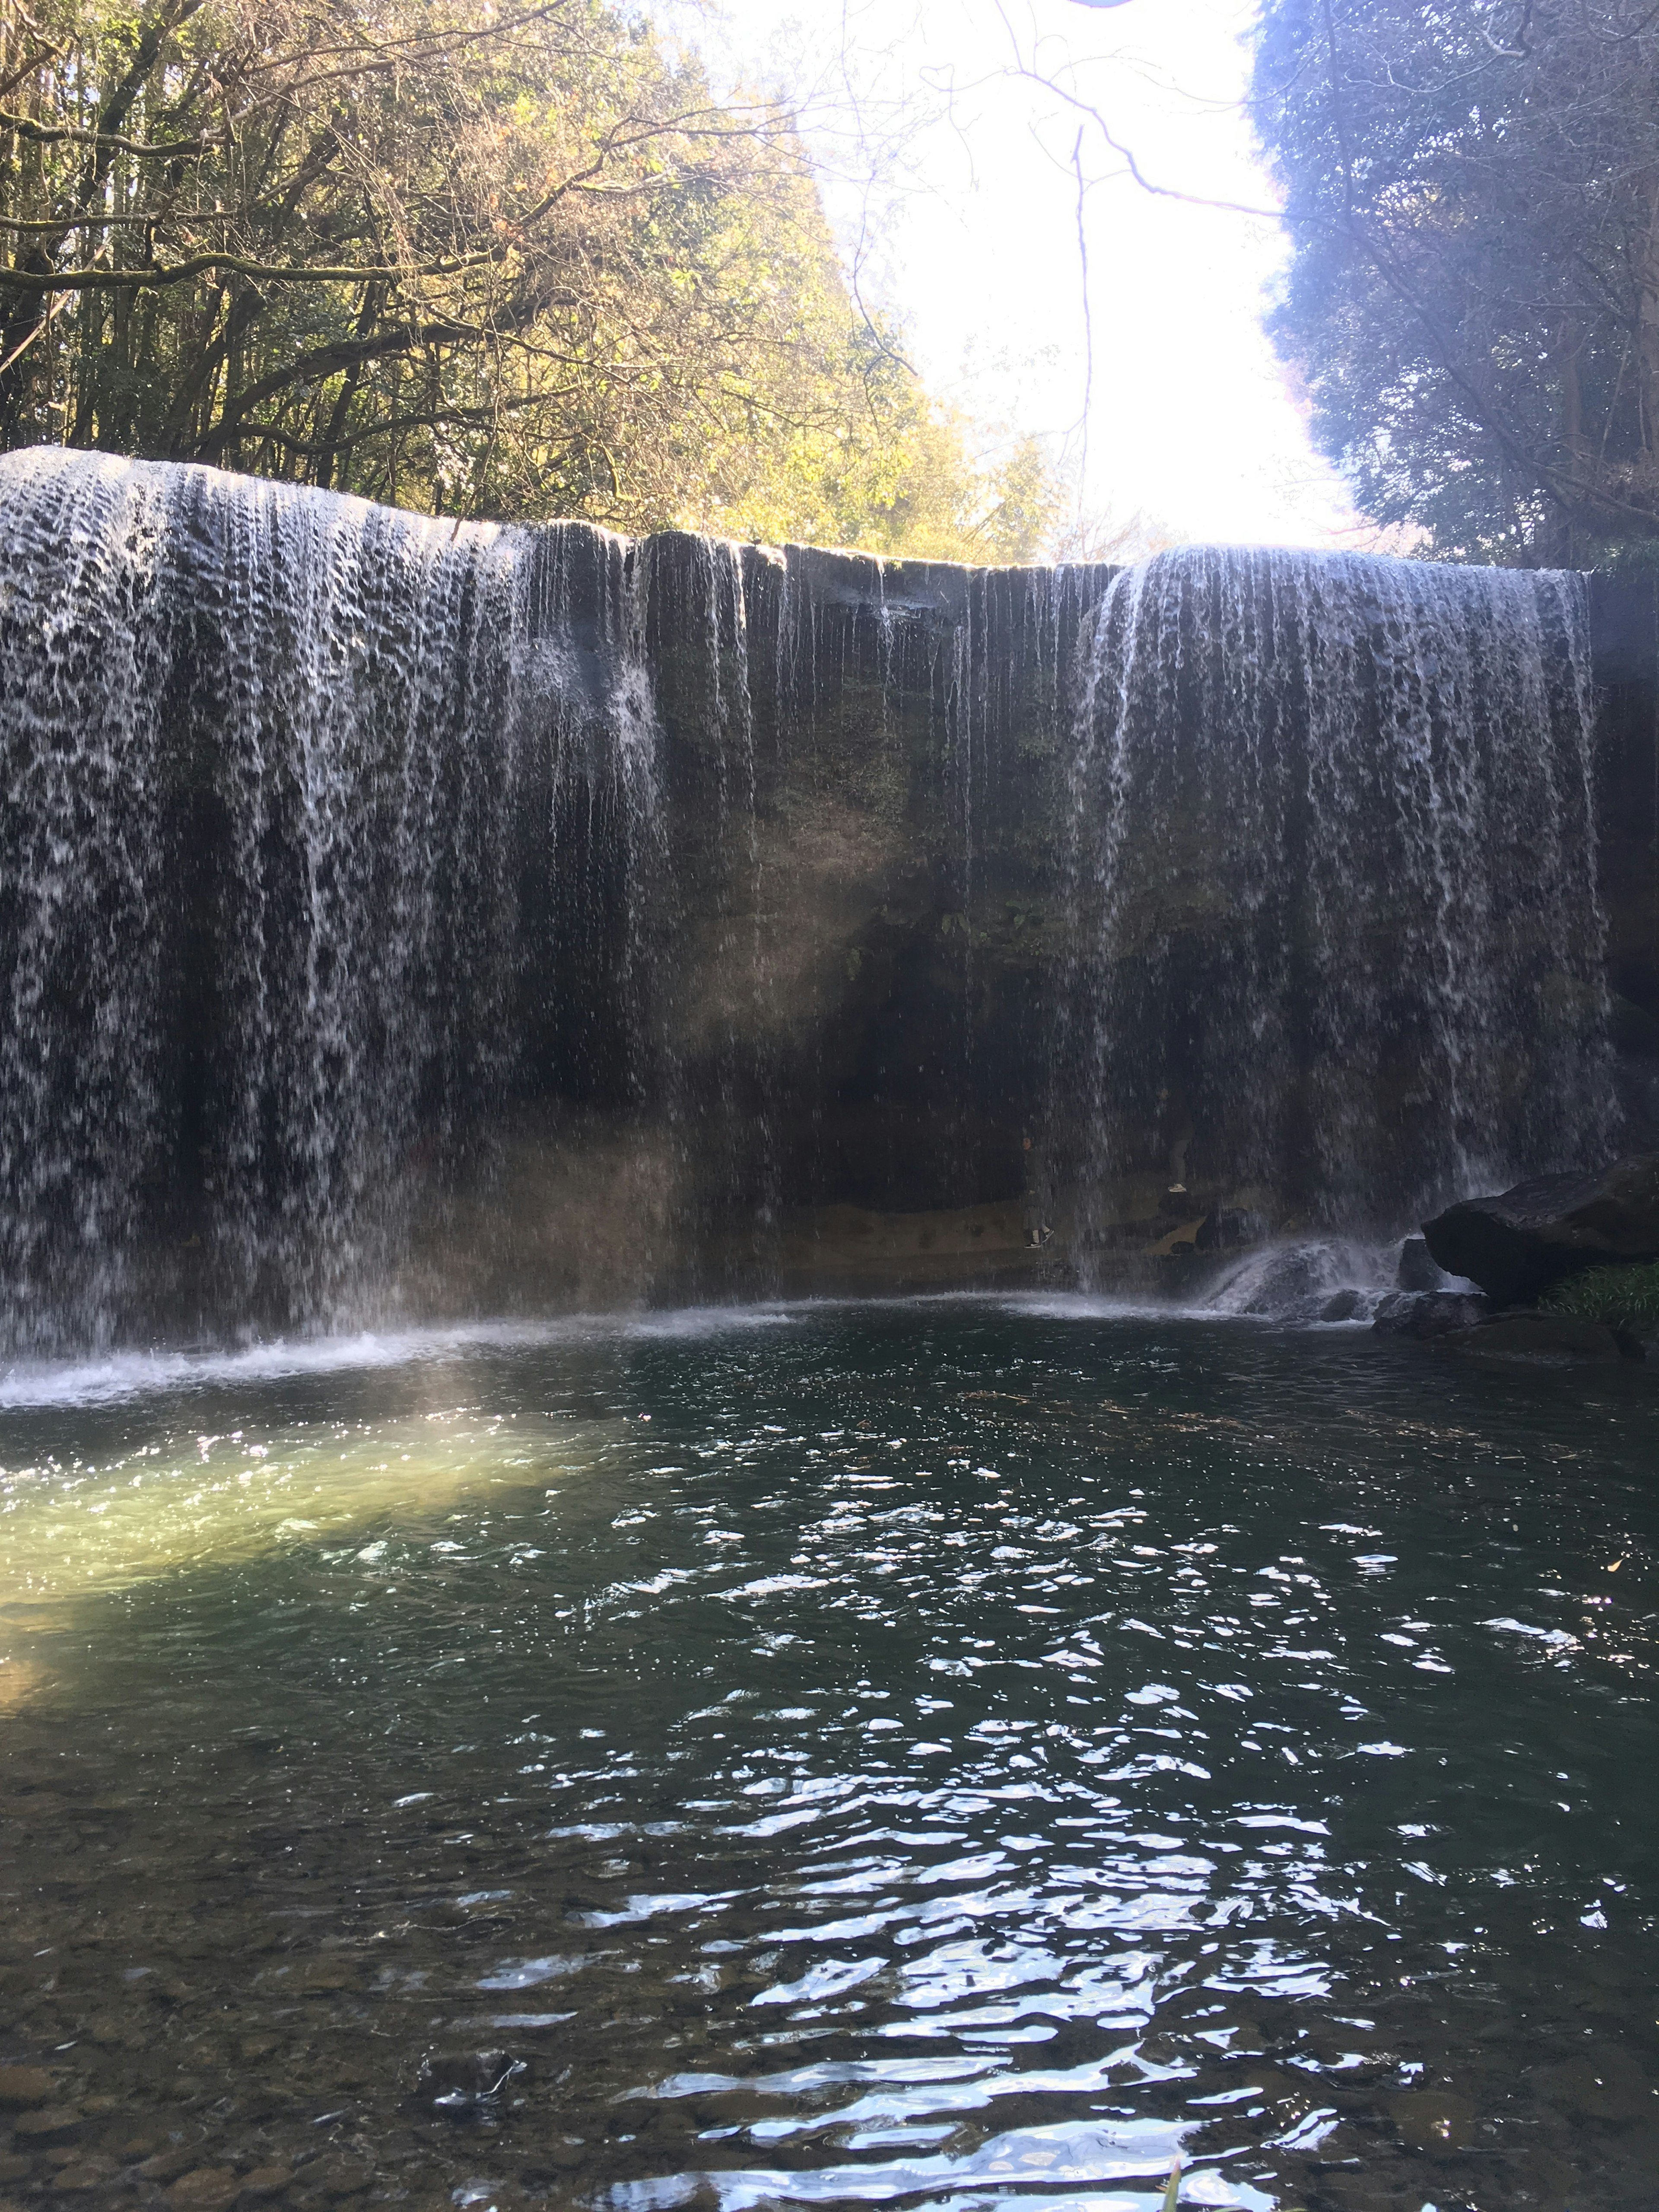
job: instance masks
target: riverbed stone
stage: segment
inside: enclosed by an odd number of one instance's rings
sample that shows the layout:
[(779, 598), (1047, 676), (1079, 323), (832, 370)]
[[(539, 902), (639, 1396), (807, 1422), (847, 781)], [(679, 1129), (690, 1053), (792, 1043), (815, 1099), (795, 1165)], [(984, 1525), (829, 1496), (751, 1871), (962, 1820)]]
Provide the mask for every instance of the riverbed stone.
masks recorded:
[(112, 2178), (115, 2169), (108, 2160), (84, 2159), (77, 2156), (75, 2160), (59, 2169), (52, 2184), (53, 2192), (69, 2195), (81, 2193), (102, 2186)]
[(45, 2069), (26, 2066), (0, 2065), (0, 2107), (11, 2109), (46, 2105), (53, 2095), (57, 2086), (52, 2075)]
[(1638, 2058), (1615, 2047), (1602, 2046), (1589, 2055), (1535, 2069), (1528, 2076), (1528, 2087), (1536, 2095), (1564, 2108), (1571, 2114), (1625, 2125), (1650, 2124), (1656, 2099), (1655, 2084)]
[(201, 2164), (201, 2149), (199, 2146), (174, 2145), (146, 2158), (137, 2170), (144, 2179), (166, 2186)]
[(1476, 2115), (1473, 2106), (1463, 2098), (1451, 2094), (1431, 2090), (1404, 2093), (1389, 2100), (1386, 2109), (1398, 2132), (1405, 2141), (1421, 2148), (1458, 2148), (1469, 2141), (1475, 2132)]
[(167, 2191), (167, 2202), (173, 2212), (227, 2212), (240, 2193), (243, 2179), (230, 2167), (197, 2167), (177, 2179)]
[(1601, 1170), (1539, 1177), (1498, 1194), (1461, 1201), (1424, 1225), (1427, 1252), (1446, 1272), (1471, 1279), (1499, 1305), (1531, 1304), (1553, 1284), (1592, 1267), (1659, 1258), (1659, 1154), (1643, 1154), (1620, 1160)]
[(15, 2115), (12, 2124), (15, 2136), (20, 2146), (40, 2148), (69, 2141), (79, 2130), (82, 2118), (75, 2107), (65, 2106), (37, 2107)]
[(241, 2202), (247, 2203), (267, 2202), (287, 2191), (294, 2178), (291, 2169), (283, 2166), (270, 2165), (254, 2168), (241, 2177)]
[(347, 2158), (330, 2160), (306, 2176), (307, 2183), (328, 2201), (337, 2202), (360, 2195), (369, 2188), (374, 2179), (373, 2170), (367, 2166)]

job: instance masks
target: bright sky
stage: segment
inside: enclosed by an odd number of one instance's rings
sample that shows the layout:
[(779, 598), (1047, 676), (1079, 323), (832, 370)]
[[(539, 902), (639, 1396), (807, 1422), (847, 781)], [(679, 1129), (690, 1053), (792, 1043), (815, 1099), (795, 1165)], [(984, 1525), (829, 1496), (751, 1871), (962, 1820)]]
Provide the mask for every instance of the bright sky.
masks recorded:
[[(1200, 198), (1270, 208), (1273, 189), (1255, 161), (1242, 106), (1253, 0), (1127, 0), (1111, 8), (1069, 0), (717, 0), (724, 21), (705, 41), (718, 72), (749, 68), (804, 104), (838, 225), (850, 242), (866, 228), (866, 295), (903, 312), (910, 358), (933, 392), (963, 404), (980, 422), (1046, 433), (1077, 466), (1087, 369), (1073, 150), (1079, 126), (1094, 362), (1083, 511), (1109, 527), (1141, 516), (1146, 530), (1178, 539), (1319, 545), (1364, 544), (1343, 485), (1313, 452), (1296, 398), (1260, 326), (1261, 307), (1285, 247), (1276, 223), (1150, 195), (1133, 181), (1094, 121), (1018, 71), (1032, 65), (1094, 106), (1148, 179)], [(851, 181), (860, 160), (845, 99), (849, 81), (878, 139), (905, 116), (904, 147), (869, 194)]]

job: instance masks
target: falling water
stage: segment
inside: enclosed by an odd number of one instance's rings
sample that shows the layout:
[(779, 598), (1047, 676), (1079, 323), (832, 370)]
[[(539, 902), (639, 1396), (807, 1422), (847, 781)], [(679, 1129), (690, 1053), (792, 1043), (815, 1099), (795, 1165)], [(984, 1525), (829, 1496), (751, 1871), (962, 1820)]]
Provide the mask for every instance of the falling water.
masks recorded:
[(951, 1229), (939, 1252), (1022, 1249), (1020, 1219), (1076, 1223), (1081, 1254), (1173, 1212), (1249, 1206), (1288, 1234), (1402, 1227), (1444, 1195), (1603, 1152), (1613, 1136), (1589, 764), (1590, 680), (1579, 580), (1328, 556), (1188, 551), (1133, 569), (986, 570), (718, 544), (674, 532), (635, 544), (576, 523), (524, 529), (436, 521), (218, 472), (52, 451), (0, 459), (0, 1342), (33, 1351), (151, 1334), (210, 1335), (774, 1285), (835, 1210), (1004, 1212)]
[[(1035, 1060), (1041, 1049), (1032, 1009), (997, 1003), (999, 982), (1006, 996), (1011, 939), (1042, 933), (1043, 900), (1000, 901), (989, 893), (990, 863), (1012, 838), (1028, 842), (1030, 830), (1007, 806), (1009, 792), (1043, 790), (1078, 713), (1079, 643), (1113, 572), (1093, 563), (988, 569), (968, 572), (944, 678), (947, 908), (942, 918), (945, 964), (954, 969), (955, 1013), (951, 1053), (956, 1188), (966, 1196), (985, 1182), (984, 1129), (1008, 1113), (1007, 1100), (999, 1096), (1009, 1057)], [(1022, 1157), (1028, 1206), (1034, 1217), (1049, 1210), (1041, 1151)], [(1021, 1141), (1030, 1139), (1039, 1117), (1031, 1111), (1021, 1116)]]
[(732, 1231), (750, 1261), (763, 1260), (778, 1212), (772, 1047), (779, 1019), (769, 957), (767, 905), (771, 890), (762, 851), (754, 679), (750, 652), (750, 597), (762, 581), (775, 584), (776, 557), (726, 542), (671, 532), (641, 547), (641, 569), (649, 575), (653, 665), (675, 832), (659, 862), (664, 960), (674, 980), (665, 996), (667, 1048), (660, 1098), (675, 1152), (686, 1282), (694, 1291), (710, 1288), (739, 1255), (729, 1248)]
[(1582, 580), (1570, 575), (1462, 569), (1356, 556), (1197, 549), (1160, 556), (1120, 575), (1098, 611), (1070, 771), (1068, 953), (1056, 1015), (1053, 1117), (1069, 1129), (1085, 1237), (1104, 1237), (1151, 1185), (1177, 1211), (1260, 1203), (1314, 1224), (1395, 1227), (1449, 1196), (1604, 1155), (1613, 1133), (1590, 774), (1591, 701)]
[(24, 497), (9, 532), (0, 589), (0, 772), (7, 796), (0, 863), (0, 1294), (7, 1333), (23, 1341), (53, 1321), (66, 1278), (85, 1314), (107, 1311), (120, 1299), (143, 1181), (154, 1161), (162, 1079), (160, 980), (152, 962), (134, 956), (148, 938), (161, 884), (157, 867), (161, 710), (169, 653), (169, 609), (159, 574), (167, 530), (165, 483), (153, 474), (116, 468), (58, 471), (24, 460), (7, 463), (9, 475), (24, 474)]
[[(330, 1321), (383, 1286), (407, 1229), (412, 1181), (489, 1142), (485, 1116), (537, 1057), (620, 1062), (638, 1094), (650, 1086), (640, 906), (659, 836), (654, 729), (624, 544), (576, 525), (538, 533), (434, 522), (294, 488), (83, 456), (23, 453), (3, 463), (6, 530), (0, 545), (0, 722), (8, 796), (0, 981), (9, 1001), (0, 1052), (0, 1332), (20, 1345), (106, 1337), (159, 1289), (204, 1327), (226, 1316), (279, 1325)], [(622, 1028), (623, 1049), (584, 1032)]]

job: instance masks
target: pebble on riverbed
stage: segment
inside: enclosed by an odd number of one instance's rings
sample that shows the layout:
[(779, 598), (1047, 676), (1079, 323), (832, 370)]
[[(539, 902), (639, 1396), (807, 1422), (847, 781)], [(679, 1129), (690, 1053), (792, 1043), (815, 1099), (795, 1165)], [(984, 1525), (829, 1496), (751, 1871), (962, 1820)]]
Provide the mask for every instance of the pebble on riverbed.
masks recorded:
[(0, 2108), (15, 2109), (47, 2104), (56, 2090), (54, 2077), (43, 2068), (10, 2065), (0, 2067)]
[(181, 2176), (167, 2191), (167, 2202), (173, 2212), (227, 2212), (241, 2191), (242, 2178), (228, 2167), (198, 2167)]
[(66, 2142), (78, 2132), (82, 2120), (77, 2109), (69, 2106), (44, 2106), (17, 2113), (12, 2122), (15, 2138), (23, 2147), (40, 2148)]

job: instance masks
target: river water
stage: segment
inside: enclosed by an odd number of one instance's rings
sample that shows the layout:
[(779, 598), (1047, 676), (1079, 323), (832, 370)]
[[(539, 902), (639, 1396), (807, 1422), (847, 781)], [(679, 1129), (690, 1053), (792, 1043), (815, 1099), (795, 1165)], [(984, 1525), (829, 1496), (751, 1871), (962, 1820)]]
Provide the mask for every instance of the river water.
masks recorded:
[(1178, 2153), (1184, 2204), (1355, 2212), (1637, 2212), (1659, 2170), (1655, 1887), (1655, 1388), (1641, 1373), (1507, 1374), (1362, 1333), (1119, 1316), (1086, 1301), (951, 1301), (715, 1312), (11, 1374), (0, 1383), (1, 2061), (55, 2076), (46, 2104), (0, 2113), (0, 2199), (215, 2207), (248, 2203), (761, 2209), (845, 2204), (1154, 2212)]

